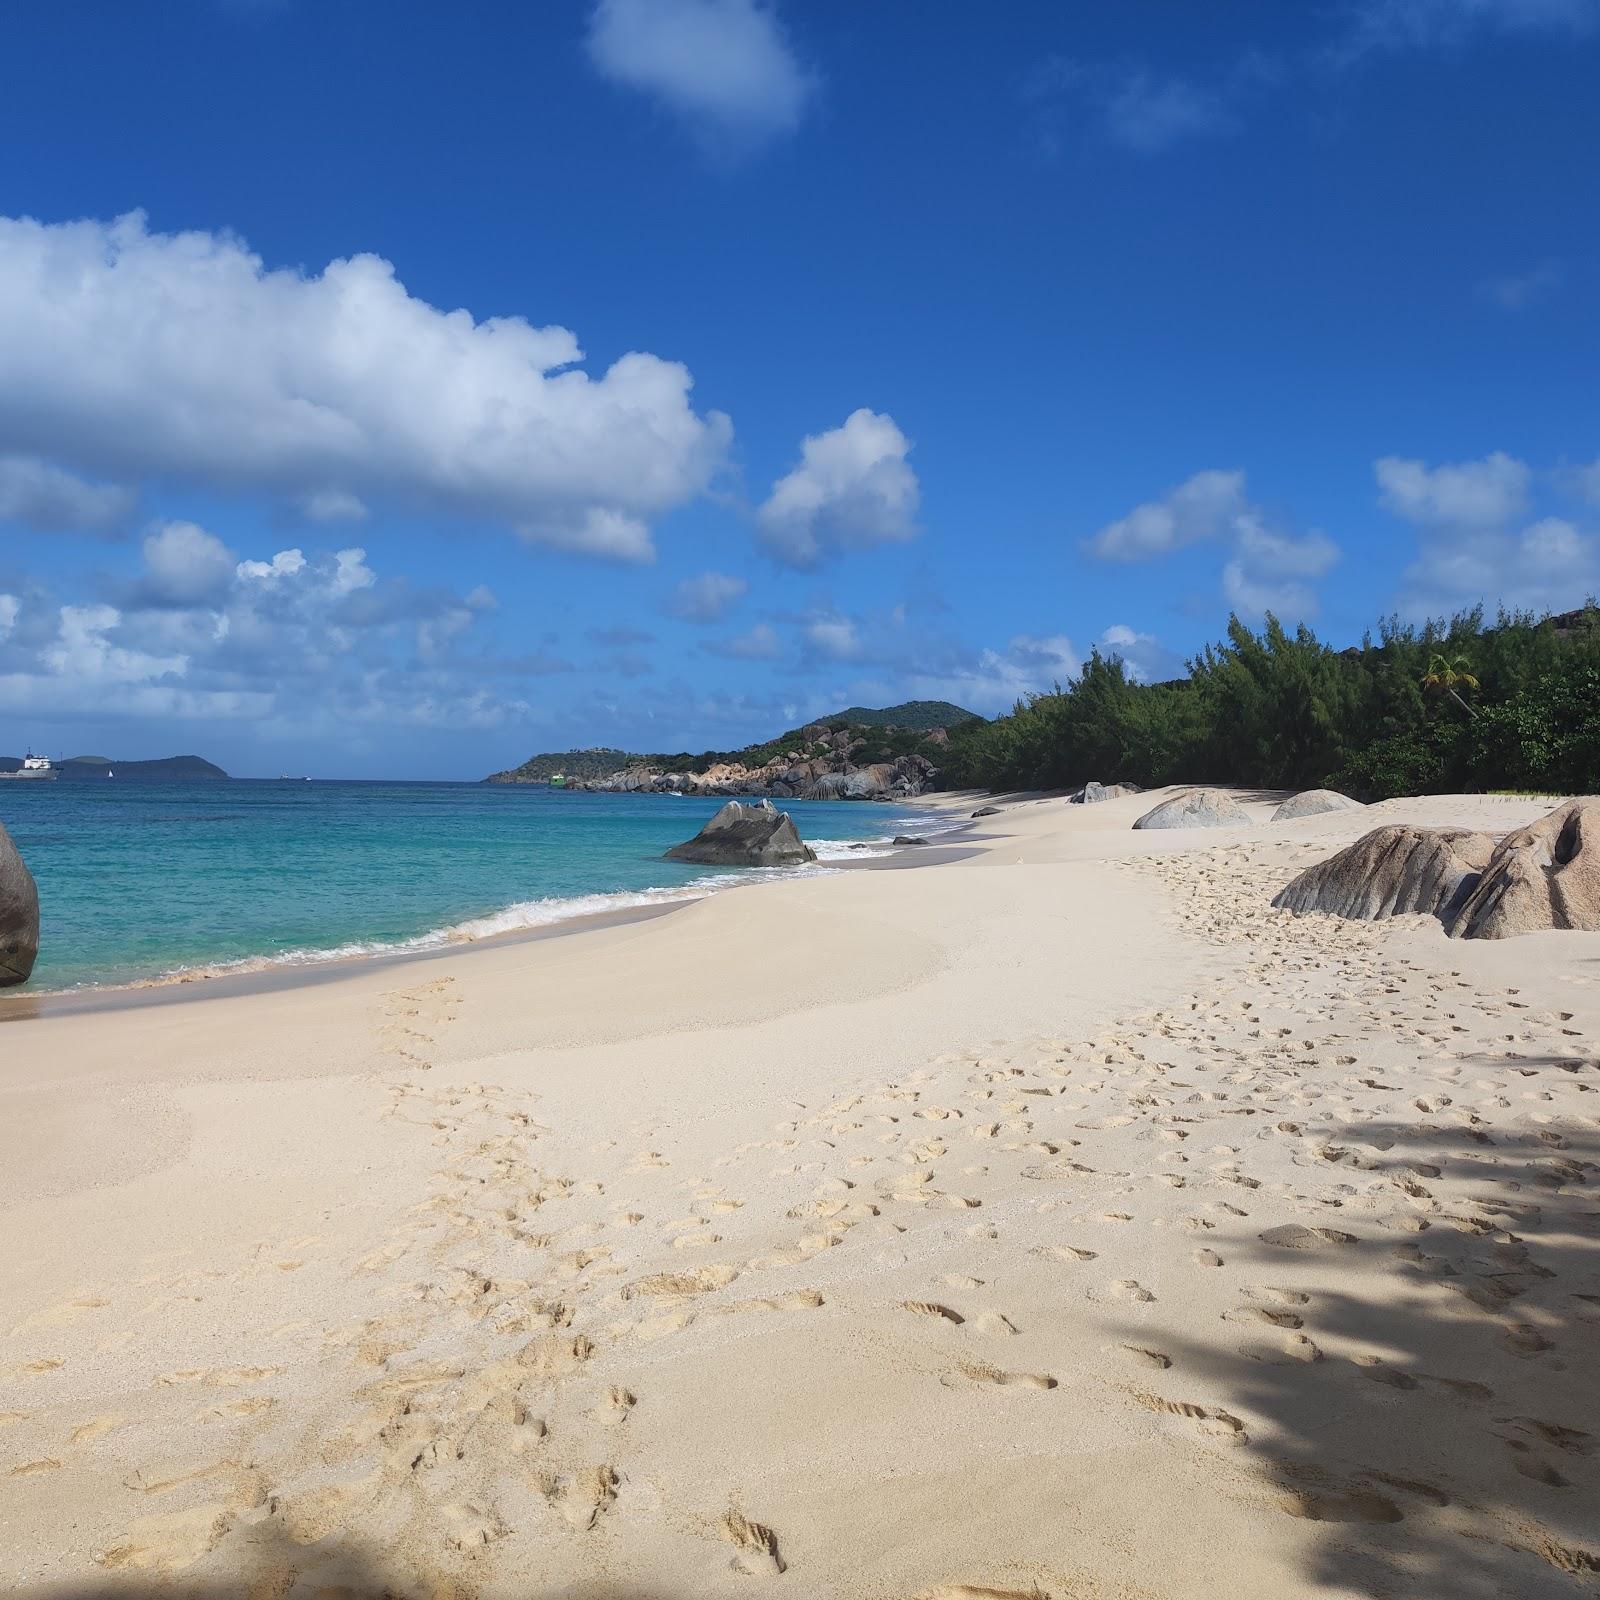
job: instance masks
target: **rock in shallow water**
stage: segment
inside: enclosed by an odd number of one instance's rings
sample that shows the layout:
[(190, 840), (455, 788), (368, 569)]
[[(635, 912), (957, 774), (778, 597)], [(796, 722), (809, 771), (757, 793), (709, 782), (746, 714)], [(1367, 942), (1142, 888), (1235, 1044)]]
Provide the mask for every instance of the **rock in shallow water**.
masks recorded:
[(816, 861), (815, 853), (802, 841), (790, 815), (776, 810), (769, 801), (747, 806), (733, 800), (719, 810), (694, 838), (668, 850), (665, 858), (698, 864), (736, 866), (784, 866)]
[(1188, 791), (1159, 804), (1132, 823), (1133, 829), (1156, 829), (1250, 825), (1251, 819), (1228, 795), (1212, 790), (1197, 789)]
[(1373, 830), (1337, 854), (1303, 871), (1274, 898), (1273, 906), (1299, 913), (1317, 912), (1360, 920), (1379, 920), (1406, 914), (1448, 915), (1470, 893), (1491, 856), (1493, 843), (1486, 835), (1459, 829), (1389, 825)]
[(39, 903), (35, 882), (4, 826), (0, 824), (0, 988), (26, 983), (32, 972), (38, 952), (39, 928)]

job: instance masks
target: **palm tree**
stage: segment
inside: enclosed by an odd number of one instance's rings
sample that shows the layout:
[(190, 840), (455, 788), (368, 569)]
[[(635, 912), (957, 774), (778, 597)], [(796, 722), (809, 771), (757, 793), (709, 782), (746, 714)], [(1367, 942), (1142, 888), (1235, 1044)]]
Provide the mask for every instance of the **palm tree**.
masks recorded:
[(1436, 693), (1446, 693), (1471, 716), (1475, 716), (1475, 710), (1459, 695), (1458, 686), (1474, 690), (1479, 689), (1479, 681), (1473, 672), (1468, 658), (1461, 654), (1450, 656), (1440, 653), (1434, 653), (1420, 682), (1424, 688)]

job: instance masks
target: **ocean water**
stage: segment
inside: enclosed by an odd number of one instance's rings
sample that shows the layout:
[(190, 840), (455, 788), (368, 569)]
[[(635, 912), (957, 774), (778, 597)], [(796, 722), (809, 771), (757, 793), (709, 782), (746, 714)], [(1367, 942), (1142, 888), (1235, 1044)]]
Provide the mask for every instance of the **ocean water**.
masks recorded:
[[(672, 900), (770, 874), (722, 871), (662, 861), (666, 848), (693, 835), (722, 803), (713, 799), (571, 793), (547, 788), (467, 784), (239, 780), (162, 784), (0, 781), (0, 816), (39, 883), (42, 949), (28, 992), (155, 979), (189, 971), (301, 962), (436, 945), (546, 924), (585, 913)], [(807, 872), (828, 871), (827, 860), (859, 859), (848, 844), (944, 824), (910, 806), (795, 801), (783, 803), (822, 860)]]

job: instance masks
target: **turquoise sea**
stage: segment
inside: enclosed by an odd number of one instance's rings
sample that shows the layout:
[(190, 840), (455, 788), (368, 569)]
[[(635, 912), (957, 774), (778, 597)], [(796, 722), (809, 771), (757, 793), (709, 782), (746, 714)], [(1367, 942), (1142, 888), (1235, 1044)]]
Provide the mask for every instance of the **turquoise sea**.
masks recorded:
[[(547, 788), (467, 784), (239, 780), (164, 784), (65, 781), (0, 784), (0, 816), (37, 879), (41, 901), (41, 953), (28, 992), (151, 979), (188, 970), (306, 962), (395, 949), (426, 947), (554, 922), (574, 915), (666, 901), (769, 873), (720, 871), (662, 861), (664, 849), (691, 836), (722, 802), (712, 799), (571, 793)], [(799, 801), (783, 803), (823, 861), (802, 871), (827, 871), (827, 860), (861, 859), (851, 843), (941, 823), (908, 807)]]

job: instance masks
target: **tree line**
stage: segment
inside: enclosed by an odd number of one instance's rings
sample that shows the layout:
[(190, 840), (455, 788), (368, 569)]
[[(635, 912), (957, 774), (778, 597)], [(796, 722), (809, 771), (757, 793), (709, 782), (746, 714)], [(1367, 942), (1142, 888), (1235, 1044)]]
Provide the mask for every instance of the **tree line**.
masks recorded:
[(1369, 800), (1407, 794), (1507, 789), (1565, 793), (1600, 792), (1600, 609), (1592, 597), (1581, 610), (1556, 616), (1503, 611), (1489, 624), (1480, 607), (1416, 627), (1391, 616), (1358, 646), (1336, 651), (1303, 625), (1290, 632), (1270, 613), (1259, 633), (1232, 616), (1225, 637), (1190, 662), (1186, 678), (1147, 684), (1131, 676), (1122, 658), (1094, 653), (1075, 680), (1018, 702), (1009, 715), (952, 729), (940, 777), (952, 787), (1074, 788), (1089, 780), (1156, 786), (1174, 783), (1230, 783), (1275, 788), (1332, 787)]

